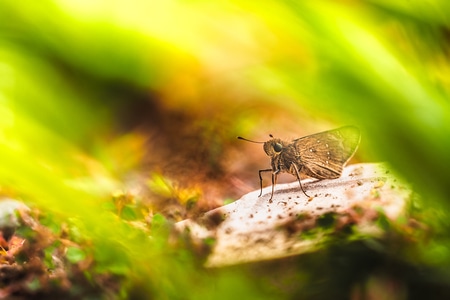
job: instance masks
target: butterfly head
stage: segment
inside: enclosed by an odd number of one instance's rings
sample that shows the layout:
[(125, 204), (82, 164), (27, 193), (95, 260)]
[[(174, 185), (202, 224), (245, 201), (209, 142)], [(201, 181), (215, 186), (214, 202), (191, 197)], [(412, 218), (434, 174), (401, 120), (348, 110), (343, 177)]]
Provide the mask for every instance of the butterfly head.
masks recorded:
[(271, 157), (275, 156), (280, 154), (285, 146), (282, 140), (281, 139), (273, 138), (272, 134), (271, 136), (270, 134), (271, 139), (269, 141), (265, 142), (263, 147), (266, 154)]

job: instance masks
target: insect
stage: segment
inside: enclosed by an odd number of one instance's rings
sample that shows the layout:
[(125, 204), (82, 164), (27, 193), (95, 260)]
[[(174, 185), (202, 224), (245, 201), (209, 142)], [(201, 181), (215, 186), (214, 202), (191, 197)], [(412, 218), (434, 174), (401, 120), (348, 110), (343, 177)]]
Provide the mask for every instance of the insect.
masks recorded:
[(303, 193), (309, 198), (302, 186), (300, 178), (300, 174), (319, 179), (334, 179), (340, 177), (345, 165), (355, 153), (360, 141), (360, 132), (358, 128), (354, 126), (347, 126), (336, 129), (322, 132), (296, 139), (291, 142), (284, 141), (269, 135), (271, 139), (265, 142), (258, 142), (239, 137), (239, 139), (255, 143), (263, 144), (264, 151), (271, 159), (271, 169), (265, 169), (259, 170), (259, 174), (261, 190), (259, 197), (262, 195), (262, 188), (263, 180), (261, 174), (265, 172), (272, 172), (272, 192), (269, 201), (272, 200), (277, 179), (278, 174), (285, 172), (296, 176)]

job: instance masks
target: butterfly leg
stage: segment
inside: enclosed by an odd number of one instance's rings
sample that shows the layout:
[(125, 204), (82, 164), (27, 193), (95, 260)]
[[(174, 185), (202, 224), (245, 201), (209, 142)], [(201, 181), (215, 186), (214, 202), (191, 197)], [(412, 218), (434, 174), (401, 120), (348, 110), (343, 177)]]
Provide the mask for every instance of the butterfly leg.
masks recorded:
[(272, 189), (271, 196), (269, 200), (269, 203), (273, 202), (272, 201), (273, 196), (274, 192), (274, 188), (276, 184), (277, 180), (277, 176), (280, 170), (276, 170), (276, 171), (272, 173)]
[(310, 197), (307, 193), (306, 195), (305, 189), (304, 191), (303, 187), (301, 183), (300, 176), (300, 171), (298, 169), (297, 165), (294, 163), (292, 163), (292, 165), (294, 168), (296, 175), (297, 178), (301, 189), (302, 191), (305, 195), (305, 196)]
[[(260, 195), (257, 197), (261, 197), (262, 193), (262, 185), (263, 181), (261, 173), (264, 172), (270, 172), (274, 170), (271, 169), (262, 169), (264, 170), (259, 170), (260, 186)], [(273, 182), (273, 179), (272, 180)]]

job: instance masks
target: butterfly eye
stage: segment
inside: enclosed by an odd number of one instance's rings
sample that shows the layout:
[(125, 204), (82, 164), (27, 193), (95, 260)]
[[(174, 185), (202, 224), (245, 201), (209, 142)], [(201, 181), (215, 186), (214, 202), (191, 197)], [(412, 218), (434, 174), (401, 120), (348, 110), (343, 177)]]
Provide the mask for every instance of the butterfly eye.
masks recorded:
[(278, 153), (279, 151), (280, 153), (283, 147), (282, 144), (278, 143), (275, 143), (273, 146), (273, 147), (275, 151), (276, 152)]

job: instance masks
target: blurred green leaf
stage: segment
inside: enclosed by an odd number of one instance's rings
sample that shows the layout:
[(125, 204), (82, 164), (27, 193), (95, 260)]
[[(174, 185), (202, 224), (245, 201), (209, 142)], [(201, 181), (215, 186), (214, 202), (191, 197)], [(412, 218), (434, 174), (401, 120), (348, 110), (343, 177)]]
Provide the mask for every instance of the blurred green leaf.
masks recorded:
[(85, 259), (86, 257), (86, 256), (85, 252), (81, 249), (77, 247), (68, 247), (67, 250), (66, 256), (70, 263), (77, 263)]

